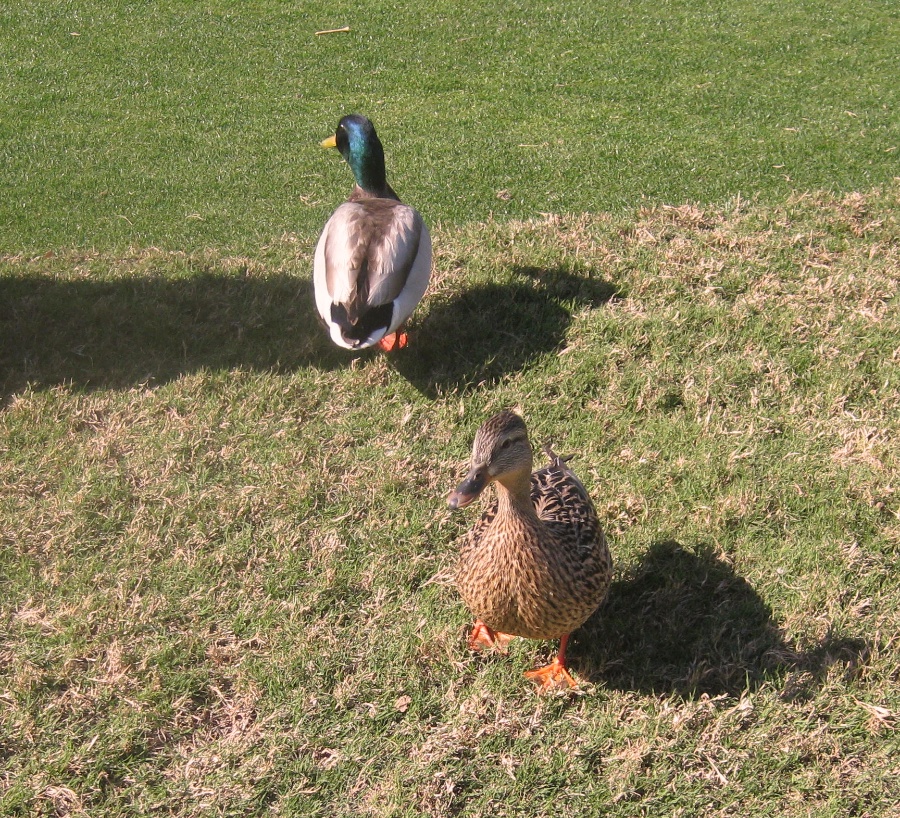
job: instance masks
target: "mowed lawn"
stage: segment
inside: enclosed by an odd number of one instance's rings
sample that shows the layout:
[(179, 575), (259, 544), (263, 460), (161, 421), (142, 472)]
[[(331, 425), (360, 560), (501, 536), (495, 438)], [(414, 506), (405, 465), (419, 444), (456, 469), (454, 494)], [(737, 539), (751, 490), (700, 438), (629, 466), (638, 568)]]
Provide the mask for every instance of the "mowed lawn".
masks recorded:
[[(760, 3), (755, 0), (614, 0), (601, 8), (588, 0), (486, 4), (370, 2), (293, 3), (276, 0), (143, 3), (53, 1), (12, 3), (0, 11), (0, 33), (5, 69), (0, 79), (0, 248), (36, 251), (72, 246), (122, 249), (132, 244), (178, 250), (219, 249), (254, 254), (287, 231), (311, 240), (347, 186), (348, 172), (335, 155), (323, 156), (318, 144), (347, 112), (363, 112), (374, 121), (387, 147), (390, 179), (434, 224), (534, 217), (540, 213), (631, 212), (642, 203), (725, 202), (737, 193), (776, 204), (797, 190), (866, 190), (889, 181), (898, 170), (900, 85), (896, 80), (900, 13), (892, 0), (814, 0)], [(346, 26), (350, 32), (315, 36), (315, 32)]]
[[(0, 816), (234, 815), (886, 816), (896, 814), (900, 780), (900, 557), (900, 183), (896, 180), (898, 11), (889, 2), (524, 4), (150, 4), (22, 3), (0, 12), (6, 72), (0, 79), (0, 664)], [(451, 582), (458, 540), (480, 511), (445, 508), (481, 421), (504, 406), (524, 414), (536, 449), (546, 441), (567, 455), (594, 498), (617, 566), (607, 602), (573, 638), (570, 658), (580, 691), (538, 698), (522, 673), (553, 654), (556, 644), (517, 640), (507, 655), (472, 655), (465, 643), (469, 618)], [(349, 169), (317, 144), (349, 110), (369, 114), (384, 139), (390, 180), (433, 226), (435, 276), (401, 353), (349, 356), (331, 346), (314, 318), (309, 270), (317, 230), (350, 189)]]

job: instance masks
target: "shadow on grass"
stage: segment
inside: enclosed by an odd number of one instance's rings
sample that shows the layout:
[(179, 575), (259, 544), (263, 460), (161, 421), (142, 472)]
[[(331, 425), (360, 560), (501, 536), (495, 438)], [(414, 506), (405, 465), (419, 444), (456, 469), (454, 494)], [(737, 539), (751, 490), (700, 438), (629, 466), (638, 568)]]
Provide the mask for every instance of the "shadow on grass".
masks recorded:
[[(195, 272), (178, 278), (144, 275), (112, 281), (58, 279), (32, 276), (0, 277), (0, 405), (28, 383), (39, 389), (65, 383), (80, 389), (115, 388), (164, 383), (194, 370), (240, 367), (286, 371), (305, 364), (328, 370), (348, 365), (353, 356), (330, 343), (317, 318), (309, 281), (286, 275), (256, 277)], [(432, 305), (415, 332), (413, 344), (390, 359), (398, 371), (431, 398), (445, 391), (464, 391), (520, 369), (537, 356), (560, 347), (571, 319), (571, 305), (604, 303), (617, 293), (612, 284), (561, 269), (517, 268), (514, 283), (479, 285)]]
[(755, 691), (764, 681), (783, 683), (790, 675), (783, 694), (792, 698), (809, 694), (823, 681), (830, 667), (843, 662), (852, 674), (869, 653), (863, 640), (828, 637), (808, 653), (801, 653), (788, 643), (772, 616), (771, 610), (747, 581), (706, 547), (691, 551), (671, 540), (653, 545), (638, 566), (612, 584), (606, 604), (573, 637), (571, 654), (573, 666), (583, 675), (607, 687), (650, 694), (676, 694), (693, 699), (703, 694), (739, 696), (745, 690)]
[(330, 343), (316, 317), (309, 281), (286, 275), (259, 277), (196, 273), (184, 277), (140, 276), (115, 281), (63, 280), (30, 276), (0, 278), (0, 399), (5, 400), (28, 383), (41, 388), (68, 382), (80, 389), (113, 388), (162, 383), (201, 368), (243, 367), (276, 370), (311, 364), (328, 369), (346, 364), (348, 358)]
[(481, 385), (492, 385), (508, 373), (518, 371), (540, 355), (561, 348), (571, 319), (571, 310), (580, 306), (601, 306), (618, 293), (616, 287), (608, 281), (575, 274), (563, 268), (520, 267), (513, 269), (513, 282), (482, 284), (459, 292), (446, 299), (433, 302), (415, 332), (411, 346), (393, 359), (394, 367), (421, 392), (431, 398), (450, 392), (465, 393)]

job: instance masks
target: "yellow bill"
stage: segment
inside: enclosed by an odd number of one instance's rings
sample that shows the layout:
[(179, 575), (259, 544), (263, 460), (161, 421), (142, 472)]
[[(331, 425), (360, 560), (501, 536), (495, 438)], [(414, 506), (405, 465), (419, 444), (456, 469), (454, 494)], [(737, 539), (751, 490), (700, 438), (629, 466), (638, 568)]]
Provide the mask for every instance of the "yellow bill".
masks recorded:
[(331, 136), (323, 140), (320, 144), (322, 148), (336, 148), (336, 139), (335, 135), (331, 135)]

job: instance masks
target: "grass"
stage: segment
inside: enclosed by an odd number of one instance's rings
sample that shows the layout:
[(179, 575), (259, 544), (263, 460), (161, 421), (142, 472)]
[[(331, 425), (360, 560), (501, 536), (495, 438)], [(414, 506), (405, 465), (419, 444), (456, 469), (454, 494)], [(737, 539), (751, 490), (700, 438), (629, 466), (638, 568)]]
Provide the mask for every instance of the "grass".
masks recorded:
[[(890, 815), (897, 787), (898, 494), (898, 191), (896, 185), (866, 194), (797, 196), (774, 208), (735, 200), (722, 209), (660, 205), (625, 216), (552, 216), (436, 230), (435, 287), (414, 320), (412, 346), (393, 358), (367, 354), (348, 362), (313, 323), (306, 277), (310, 251), (287, 236), (256, 257), (160, 250), (4, 257), (0, 281), (5, 407), (0, 415), (0, 577), (1, 814), (114, 816), (126, 814), (545, 815), (551, 806), (563, 815)], [(607, 604), (573, 640), (572, 661), (583, 695), (537, 698), (521, 673), (553, 650), (552, 644), (519, 641), (507, 657), (470, 655), (463, 638), (468, 617), (448, 579), (459, 537), (474, 514), (449, 514), (442, 499), (461, 474), (474, 431), (487, 414), (506, 404), (523, 410), (535, 439), (573, 453), (611, 539), (617, 571)]]
[[(900, 485), (900, 191), (896, 177), (898, 12), (891, 2), (663, 2), (474, 6), (338, 3), (313, 9), (281, 3), (20, 3), (0, 11), (0, 37), (9, 70), (0, 79), (0, 669), (0, 816), (323, 815), (889, 816), (897, 814)], [(521, 674), (556, 647), (520, 639), (506, 656), (473, 656), (464, 645), (468, 617), (451, 582), (457, 540), (478, 512), (449, 513), (443, 500), (463, 472), (474, 432), (489, 413), (508, 405), (522, 410), (534, 439), (568, 453), (596, 502), (617, 566), (607, 603), (571, 641), (580, 694), (538, 698)], [(331, 346), (314, 320), (309, 275), (314, 235), (350, 183), (345, 165), (316, 146), (348, 109), (372, 115), (386, 143), (392, 181), (433, 226), (436, 274), (402, 353), (349, 357)], [(314, 31), (349, 24), (351, 33), (316, 37)]]
[[(317, 146), (345, 112), (370, 114), (385, 140), (392, 182), (433, 223), (452, 225), (497, 218), (533, 218), (540, 213), (631, 212), (642, 200), (657, 204), (690, 201), (723, 204), (738, 193), (774, 205), (798, 190), (862, 191), (891, 182), (900, 145), (895, 57), (900, 28), (896, 4), (889, 0), (782, 2), (679, 0), (606, 3), (601, 11), (586, 1), (484, 5), (333, 2), (317, 8), (279, 2), (109, 3), (59, 1), (15, 4), (0, 12), (0, 40), (8, 67), (0, 81), (0, 250), (38, 252), (68, 247), (123, 250), (132, 245), (194, 252), (210, 247), (236, 254), (252, 253), (287, 231), (310, 242), (349, 181), (338, 156), (324, 156)], [(313, 32), (346, 24), (350, 33), (316, 37)]]

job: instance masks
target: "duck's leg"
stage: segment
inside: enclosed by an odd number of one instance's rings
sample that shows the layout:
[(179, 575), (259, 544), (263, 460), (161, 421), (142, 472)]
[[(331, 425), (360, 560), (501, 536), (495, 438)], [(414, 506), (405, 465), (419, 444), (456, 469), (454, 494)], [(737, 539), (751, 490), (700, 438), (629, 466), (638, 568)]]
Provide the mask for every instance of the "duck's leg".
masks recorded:
[(538, 692), (543, 693), (563, 687), (576, 688), (577, 684), (566, 668), (565, 653), (569, 638), (568, 634), (561, 637), (559, 652), (553, 662), (546, 666), (529, 671), (523, 675), (539, 684)]
[(408, 336), (402, 327), (397, 331), (385, 336), (377, 343), (378, 347), (387, 352), (390, 352), (407, 347), (408, 341)]
[(478, 651), (491, 648), (495, 648), (502, 653), (506, 653), (508, 644), (515, 636), (499, 632), (493, 630), (482, 621), (477, 619), (473, 627), (468, 640), (468, 645), (470, 649)]

